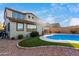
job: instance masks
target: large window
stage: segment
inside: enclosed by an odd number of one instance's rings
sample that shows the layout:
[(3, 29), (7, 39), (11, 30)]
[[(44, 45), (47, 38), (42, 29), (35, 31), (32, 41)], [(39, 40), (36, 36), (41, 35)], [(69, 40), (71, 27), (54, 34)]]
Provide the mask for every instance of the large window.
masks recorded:
[(36, 25), (27, 24), (27, 31), (30, 32), (34, 30), (36, 30)]
[(31, 17), (32, 16), (28, 16), (29, 20)]
[(10, 31), (10, 23), (8, 23), (8, 31)]
[(24, 20), (25, 15), (20, 13), (14, 12), (13, 11), (12, 16), (13, 18), (22, 20), (23, 18)]
[(16, 26), (16, 30), (19, 31), (24, 31), (24, 24), (22, 23), (17, 23)]

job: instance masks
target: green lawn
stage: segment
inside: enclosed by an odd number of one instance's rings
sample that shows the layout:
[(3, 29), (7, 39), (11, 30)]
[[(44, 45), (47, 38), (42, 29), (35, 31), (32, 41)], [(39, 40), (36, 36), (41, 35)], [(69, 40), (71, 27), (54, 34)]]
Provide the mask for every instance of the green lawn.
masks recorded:
[(39, 37), (35, 37), (33, 38), (32, 36), (31, 38), (22, 40), (22, 41), (18, 43), (20, 46), (25, 47), (30, 47), (43, 46), (64, 46), (73, 47), (71, 44), (67, 43), (63, 43), (53, 42), (49, 42), (41, 40)]

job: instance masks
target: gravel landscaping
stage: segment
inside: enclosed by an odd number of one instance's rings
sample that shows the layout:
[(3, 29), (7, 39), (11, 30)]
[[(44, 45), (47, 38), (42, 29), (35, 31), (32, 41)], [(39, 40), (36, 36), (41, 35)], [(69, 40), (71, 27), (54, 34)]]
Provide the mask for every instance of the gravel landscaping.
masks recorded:
[(4, 39), (0, 39), (0, 55), (3, 56), (79, 56), (79, 50), (77, 49), (69, 48), (65, 47), (61, 47), (57, 46), (59, 47), (55, 46), (49, 47), (51, 46), (45, 47), (39, 47), (33, 48), (29, 48), (21, 49), (23, 48), (18, 48), (16, 45), (18, 41), (19, 40), (10, 40)]

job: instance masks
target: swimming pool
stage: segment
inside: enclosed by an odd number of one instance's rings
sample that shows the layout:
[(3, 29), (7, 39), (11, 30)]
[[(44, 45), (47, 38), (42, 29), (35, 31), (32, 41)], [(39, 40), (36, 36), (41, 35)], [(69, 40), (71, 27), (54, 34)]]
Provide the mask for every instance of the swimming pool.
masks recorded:
[(40, 38), (43, 40), (53, 42), (60, 42), (69, 43), (67, 42), (79, 43), (79, 34), (52, 34), (50, 35), (45, 35), (42, 37)]

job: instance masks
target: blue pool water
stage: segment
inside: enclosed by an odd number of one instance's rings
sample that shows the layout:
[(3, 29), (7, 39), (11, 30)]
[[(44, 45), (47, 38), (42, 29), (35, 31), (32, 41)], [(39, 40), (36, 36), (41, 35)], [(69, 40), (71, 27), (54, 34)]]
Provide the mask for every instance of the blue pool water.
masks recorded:
[(47, 36), (47, 38), (53, 40), (53, 39), (58, 40), (70, 40), (79, 41), (79, 36), (77, 35), (73, 35), (61, 34), (62, 35), (58, 34), (53, 35)]

